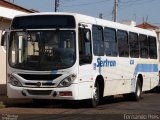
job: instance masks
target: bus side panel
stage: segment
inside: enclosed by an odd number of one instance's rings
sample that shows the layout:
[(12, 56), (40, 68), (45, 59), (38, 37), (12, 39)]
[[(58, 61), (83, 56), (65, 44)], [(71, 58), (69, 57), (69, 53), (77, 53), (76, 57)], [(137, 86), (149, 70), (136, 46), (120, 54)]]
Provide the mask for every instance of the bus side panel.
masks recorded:
[(147, 91), (152, 89), (158, 85), (159, 80), (158, 73), (150, 72), (152, 73), (144, 73), (143, 76), (143, 84), (142, 91)]
[(158, 85), (158, 79), (159, 81), (158, 72), (158, 62), (157, 60), (153, 60), (141, 59), (142, 60), (138, 60), (136, 66), (134, 74), (138, 77), (138, 75), (142, 75), (143, 84), (142, 87), (142, 91), (146, 91), (150, 90)]
[[(113, 57), (109, 57), (105, 58), (105, 56), (102, 61), (107, 60), (107, 61), (109, 65), (105, 66), (100, 69), (102, 69), (101, 72), (105, 79), (105, 85), (104, 96), (113, 95), (119, 94), (128, 93), (131, 91), (131, 80), (133, 77), (133, 72), (134, 64), (132, 67), (130, 64), (130, 60), (127, 58), (122, 58), (118, 57), (118, 58)], [(112, 63), (114, 60), (116, 64), (113, 65)], [(130, 68), (130, 69), (127, 68), (131, 67)]]
[(79, 72), (78, 77), (79, 81), (78, 86), (79, 87), (78, 90), (78, 99), (88, 99), (92, 98), (92, 92), (96, 77), (98, 73), (98, 72), (93, 70), (93, 65), (91, 64), (86, 64), (79, 66)]

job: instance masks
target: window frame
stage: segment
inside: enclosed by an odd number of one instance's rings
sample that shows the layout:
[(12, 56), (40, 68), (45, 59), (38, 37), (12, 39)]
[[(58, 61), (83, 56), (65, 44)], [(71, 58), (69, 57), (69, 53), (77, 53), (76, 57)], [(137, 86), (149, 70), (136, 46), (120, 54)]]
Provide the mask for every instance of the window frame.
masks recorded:
[[(144, 34), (139, 34), (138, 41), (139, 39), (139, 44), (140, 48), (139, 46), (140, 54), (140, 58), (144, 58), (145, 59), (149, 58), (149, 45), (148, 36)], [(141, 46), (142, 42), (144, 45), (145, 41), (144, 44), (142, 40), (140, 40), (141, 38), (140, 37), (142, 36), (146, 38), (145, 40), (147, 40), (146, 43), (147, 41), (147, 46), (142, 45), (144, 46)], [(148, 56), (143, 56), (141, 52), (143, 51), (141, 50), (146, 48), (144, 47), (147, 47), (147, 52), (146, 50), (147, 54), (146, 55)]]
[[(149, 58), (152, 59), (157, 59), (158, 57), (157, 45), (157, 41), (156, 37), (150, 36), (148, 36), (149, 49)], [(151, 52), (150, 54), (151, 50), (150, 52), (151, 48), (151, 43), (150, 45), (151, 41), (150, 43), (150, 38), (154, 39), (155, 43), (155, 49), (156, 47), (155, 51), (156, 49), (156, 55), (155, 53), (156, 56), (155, 57), (151, 57)], [(154, 52), (153, 51), (153, 53), (154, 53)]]
[[(103, 30), (103, 27), (99, 25), (92, 25), (93, 54), (94, 54), (94, 56), (104, 56), (104, 33), (103, 32), (104, 30)], [(102, 37), (101, 41), (97, 40), (94, 39), (94, 33), (93, 33), (94, 27), (97, 27), (98, 29), (101, 29), (101, 32), (102, 32), (101, 38)], [(102, 45), (102, 48), (100, 48), (100, 50), (98, 52), (97, 51), (95, 51), (95, 42), (99, 41), (99, 42), (102, 42), (103, 44), (100, 43), (100, 45)], [(102, 49), (102, 51), (101, 50)], [(98, 44), (99, 45), (99, 44)], [(99, 47), (99, 46), (98, 46)], [(103, 53), (102, 53), (103, 52)]]
[[(129, 54), (131, 58), (139, 58), (140, 56), (140, 47), (139, 38), (139, 34), (134, 32), (130, 32), (130, 30), (128, 36), (129, 50)], [(138, 45), (138, 52), (137, 56), (135, 55), (136, 56), (131, 56), (131, 45), (134, 45), (132, 44), (131, 43), (130, 36), (131, 34), (135, 36), (134, 37), (136, 36), (137, 40), (135, 42), (135, 38), (134, 40), (135, 44), (137, 41)], [(134, 49), (133, 49), (134, 51), (136, 50)], [(132, 40), (132, 42), (133, 42), (133, 41)]]
[[(90, 64), (91, 64), (93, 60), (93, 56), (92, 45), (93, 44), (91, 36), (91, 30), (89, 28), (85, 28), (79, 27), (78, 30), (78, 45), (79, 59), (79, 65)], [(84, 29), (85, 31), (89, 31), (90, 35), (89, 33), (90, 37), (90, 49), (91, 51), (90, 50), (91, 54), (91, 61), (90, 62), (82, 63), (80, 61), (80, 43), (79, 39), (80, 35), (79, 37), (80, 28), (81, 30)], [(84, 48), (83, 49), (85, 48), (85, 45), (83, 46)], [(83, 44), (82, 42), (81, 44)], [(84, 31), (83, 30), (83, 32), (84, 32)], [(84, 38), (84, 35), (83, 36)], [(85, 43), (85, 42), (84, 41), (84, 43)], [(82, 50), (82, 51), (83, 51), (83, 50)]]
[[(104, 33), (103, 31), (104, 37), (104, 53), (106, 56), (113, 57), (117, 57), (118, 55), (118, 49), (117, 36), (117, 30), (113, 28), (108, 27), (104, 27), (104, 31), (103, 29)], [(116, 45), (116, 55), (107, 55), (106, 53), (105, 42), (112, 42), (112, 44), (115, 43)], [(115, 36), (115, 40), (113, 41), (111, 41), (105, 40), (105, 30), (109, 30), (115, 33), (113, 34), (115, 35), (114, 38)]]
[[(117, 29), (117, 37), (118, 49), (118, 53), (119, 57), (126, 57), (125, 58), (129, 57), (129, 47), (128, 35), (128, 31), (123, 30), (119, 29)], [(125, 56), (126, 55), (121, 56), (123, 55), (120, 56), (119, 42), (118, 37), (118, 32), (121, 32), (122, 34), (122, 32), (126, 34), (127, 41), (126, 42), (128, 43), (126, 43), (128, 47), (128, 51), (124, 51), (127, 52), (128, 52), (128, 54)], [(124, 41), (124, 40), (123, 39), (123, 41)]]

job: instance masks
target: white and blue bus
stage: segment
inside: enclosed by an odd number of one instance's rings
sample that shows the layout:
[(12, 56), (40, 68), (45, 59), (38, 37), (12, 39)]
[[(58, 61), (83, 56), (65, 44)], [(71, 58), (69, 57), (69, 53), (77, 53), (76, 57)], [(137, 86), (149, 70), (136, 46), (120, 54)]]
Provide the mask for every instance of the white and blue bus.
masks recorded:
[(10, 28), (9, 37), (7, 41), (7, 94), (9, 98), (44, 99), (76, 100), (83, 100), (88, 99), (92, 107), (97, 106), (102, 97), (120, 94), (124, 94), (136, 101), (140, 99), (142, 92), (150, 90), (158, 85), (159, 79), (159, 61), (158, 50), (159, 46), (155, 32), (113, 22), (75, 13), (38, 13), (22, 16), (16, 16), (13, 20)]

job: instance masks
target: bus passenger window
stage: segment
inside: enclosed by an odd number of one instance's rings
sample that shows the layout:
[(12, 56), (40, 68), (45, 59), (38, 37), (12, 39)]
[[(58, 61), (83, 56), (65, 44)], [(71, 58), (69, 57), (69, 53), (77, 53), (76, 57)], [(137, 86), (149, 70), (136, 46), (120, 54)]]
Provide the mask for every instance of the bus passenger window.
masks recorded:
[(138, 34), (130, 32), (129, 35), (129, 41), (130, 53), (130, 57), (133, 58), (139, 58), (139, 45), (138, 38)]
[(149, 55), (151, 59), (157, 59), (157, 49), (156, 38), (154, 37), (150, 37), (149, 35), (148, 39), (149, 41)]
[(92, 62), (92, 55), (91, 40), (91, 33), (89, 29), (81, 28), (79, 28), (79, 61), (80, 65), (84, 64), (88, 64)]
[(145, 35), (139, 35), (140, 49), (140, 57), (143, 58), (148, 58), (149, 54), (149, 50), (148, 52), (149, 49), (147, 36)]
[(108, 28), (104, 28), (104, 47), (106, 56), (117, 56), (117, 44), (116, 35), (116, 31), (114, 29)]
[(104, 49), (103, 34), (103, 28), (99, 26), (93, 26), (92, 28), (93, 42), (93, 50), (95, 55), (99, 56), (103, 56), (104, 54)]
[(129, 49), (128, 40), (128, 36), (127, 32), (119, 30), (118, 29), (117, 34), (118, 45), (119, 55), (121, 57), (128, 57), (129, 55)]

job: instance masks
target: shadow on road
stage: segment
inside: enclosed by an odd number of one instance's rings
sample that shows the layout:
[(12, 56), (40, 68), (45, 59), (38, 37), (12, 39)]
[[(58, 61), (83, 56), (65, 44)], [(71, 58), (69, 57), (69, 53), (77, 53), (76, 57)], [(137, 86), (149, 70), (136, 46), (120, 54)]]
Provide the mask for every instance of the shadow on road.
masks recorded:
[[(88, 102), (87, 100), (81, 101), (76, 101), (60, 100), (21, 100), (15, 99), (17, 100), (12, 99), (8, 99), (7, 97), (4, 99), (3, 98), (3, 102), (6, 106), (7, 107), (27, 108), (58, 108), (73, 109), (88, 108), (90, 107)], [(113, 98), (115, 97), (107, 97), (105, 98), (101, 101), (99, 106), (104, 105), (110, 104), (114, 104), (126, 101), (122, 98), (124, 97)], [(6, 102), (5, 100), (6, 98), (7, 100)], [(2, 101), (1, 98), (0, 101)]]
[(160, 93), (160, 85), (158, 86), (153, 89), (147, 92), (150, 93)]

